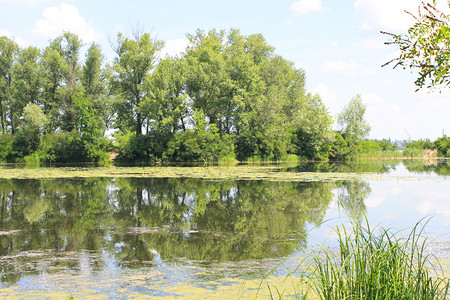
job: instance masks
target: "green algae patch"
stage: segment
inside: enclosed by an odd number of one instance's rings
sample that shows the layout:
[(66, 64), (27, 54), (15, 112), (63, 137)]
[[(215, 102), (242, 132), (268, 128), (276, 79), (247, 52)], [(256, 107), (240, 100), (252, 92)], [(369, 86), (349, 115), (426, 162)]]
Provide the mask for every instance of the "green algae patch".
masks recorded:
[[(68, 278), (64, 279), (60, 276), (48, 276), (55, 281), (65, 281), (67, 289), (55, 290), (47, 290), (30, 287), (26, 289), (21, 289), (14, 287), (0, 289), (0, 297), (3, 299), (102, 299), (121, 298), (125, 297), (128, 299), (177, 299), (181, 297), (184, 299), (267, 299), (276, 295), (282, 295), (284, 299), (294, 299), (298, 294), (300, 285), (304, 279), (293, 275), (287, 276), (271, 276), (264, 279), (257, 279), (225, 278), (212, 281), (207, 281), (200, 284), (193, 284), (182, 282), (175, 283), (171, 285), (156, 286), (145, 276), (124, 276), (120, 283), (116, 282), (116, 286), (111, 288), (107, 282), (87, 282), (81, 278), (70, 278), (70, 285)], [(77, 286), (76, 290), (72, 286)]]
[(307, 172), (285, 172), (281, 167), (265, 166), (236, 166), (230, 167), (217, 166), (213, 167), (109, 167), (87, 168), (50, 168), (24, 169), (0, 168), (0, 178), (7, 179), (43, 179), (66, 178), (84, 178), (101, 177), (118, 178), (122, 177), (135, 178), (192, 178), (216, 180), (262, 180), (285, 181), (327, 181), (376, 179), (378, 175), (370, 173), (329, 173)]

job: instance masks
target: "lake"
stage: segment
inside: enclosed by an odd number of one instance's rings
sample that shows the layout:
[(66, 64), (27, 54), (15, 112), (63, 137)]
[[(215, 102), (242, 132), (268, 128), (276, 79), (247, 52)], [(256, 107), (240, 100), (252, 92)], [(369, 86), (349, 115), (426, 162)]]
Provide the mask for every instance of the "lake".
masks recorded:
[(117, 299), (138, 297), (199, 299), (204, 298), (244, 298), (267, 295), (267, 282), (287, 291), (286, 296), (292, 293), (292, 281), (301, 280), (301, 270), (296, 270), (300, 260), (317, 250), (320, 245), (335, 246), (336, 235), (333, 228), (341, 224), (349, 224), (351, 218), (364, 222), (365, 215), (371, 226), (391, 227), (395, 231), (409, 229), (422, 219), (429, 220), (425, 230), (431, 241), (429, 251), (437, 255), (447, 271), (450, 257), (450, 160), (414, 161), (368, 161), (349, 164), (311, 163), (224, 167), (164, 167), (144, 168), (90, 167), (32, 168), (21, 166), (0, 166), (0, 297), (21, 298), (112, 298)]

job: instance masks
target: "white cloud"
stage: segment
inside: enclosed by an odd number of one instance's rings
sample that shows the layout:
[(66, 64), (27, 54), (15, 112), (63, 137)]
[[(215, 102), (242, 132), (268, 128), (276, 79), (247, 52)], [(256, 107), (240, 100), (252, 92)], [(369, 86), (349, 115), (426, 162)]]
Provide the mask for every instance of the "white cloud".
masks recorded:
[(291, 10), (299, 14), (305, 14), (316, 11), (321, 11), (322, 9), (322, 5), (321, 0), (300, 0), (300, 1), (292, 3), (290, 9), (291, 7)]
[(370, 106), (376, 106), (374, 105), (380, 106), (378, 105), (383, 105), (386, 103), (383, 97), (375, 93), (362, 93), (361, 96), (363, 102)]
[(49, 38), (54, 38), (66, 31), (72, 32), (78, 35), (85, 42), (89, 42), (98, 41), (104, 37), (102, 33), (97, 31), (90, 22), (86, 21), (86, 19), (79, 14), (78, 8), (69, 4), (63, 3), (58, 7), (48, 7), (44, 9), (43, 14), (44, 19), (41, 19), (36, 22), (36, 26), (33, 33), (45, 36)]
[(0, 30), (0, 36), (5, 36), (15, 41), (20, 47), (24, 48), (29, 46), (30, 44), (29, 42), (19, 37), (14, 36), (10, 31), (6, 30)]
[(416, 210), (423, 214), (427, 214), (436, 213), (445, 215), (450, 216), (450, 210), (449, 197), (448, 193), (442, 191), (430, 190), (425, 191), (427, 192), (420, 191), (418, 196), (422, 201), (416, 205)]
[(165, 42), (165, 47), (162, 49), (161, 54), (162, 57), (167, 56), (175, 56), (185, 51), (186, 48), (188, 44), (188, 40), (186, 39), (173, 39)]
[[(414, 23), (414, 18), (405, 12), (406, 10), (416, 16), (422, 0), (357, 0), (354, 4), (357, 16), (361, 21), (360, 28), (364, 30), (371, 29), (398, 32), (403, 32)], [(447, 1), (439, 1), (438, 8), (448, 12), (448, 5), (443, 4)]]

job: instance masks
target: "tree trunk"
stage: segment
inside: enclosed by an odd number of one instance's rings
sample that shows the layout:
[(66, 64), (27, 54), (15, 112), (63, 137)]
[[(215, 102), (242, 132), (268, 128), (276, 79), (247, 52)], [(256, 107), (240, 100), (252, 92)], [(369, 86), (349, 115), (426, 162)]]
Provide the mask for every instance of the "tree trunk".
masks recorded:
[(141, 135), (142, 133), (142, 123), (141, 114), (139, 113), (137, 113), (136, 124), (136, 136)]
[(4, 119), (3, 106), (3, 102), (1, 98), (0, 99), (0, 110), (1, 122), (2, 130), (2, 134), (5, 134), (5, 124)]
[(186, 128), (183, 117), (180, 113), (180, 118), (183, 132), (186, 132)]
[(11, 123), (11, 132), (13, 136), (15, 133), (15, 129), (14, 116), (12, 111), (12, 109), (10, 113)]

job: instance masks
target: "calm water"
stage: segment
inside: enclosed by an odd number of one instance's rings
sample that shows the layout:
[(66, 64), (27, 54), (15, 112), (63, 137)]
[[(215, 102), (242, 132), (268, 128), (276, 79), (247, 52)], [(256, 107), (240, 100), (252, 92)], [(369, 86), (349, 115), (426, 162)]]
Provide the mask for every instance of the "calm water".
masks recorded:
[(450, 167), (447, 161), (432, 162), (409, 161), (405, 162), (369, 162), (350, 165), (324, 164), (306, 164), (283, 167), (286, 172), (371, 172), (380, 176), (372, 180), (321, 182), (227, 181), (188, 179), (109, 178), (33, 180), (0, 180), (0, 297), (97, 297), (124, 298), (137, 296), (186, 297), (229, 296), (233, 287), (241, 292), (245, 289), (242, 279), (258, 279), (281, 263), (274, 272), (274, 276), (286, 275), (308, 251), (323, 243), (333, 244), (335, 237), (332, 228), (336, 225), (348, 222), (348, 216), (359, 218), (365, 214), (372, 225), (382, 225), (397, 230), (411, 227), (422, 218), (433, 215), (426, 232), (436, 241), (433, 251), (443, 258), (450, 257)]

